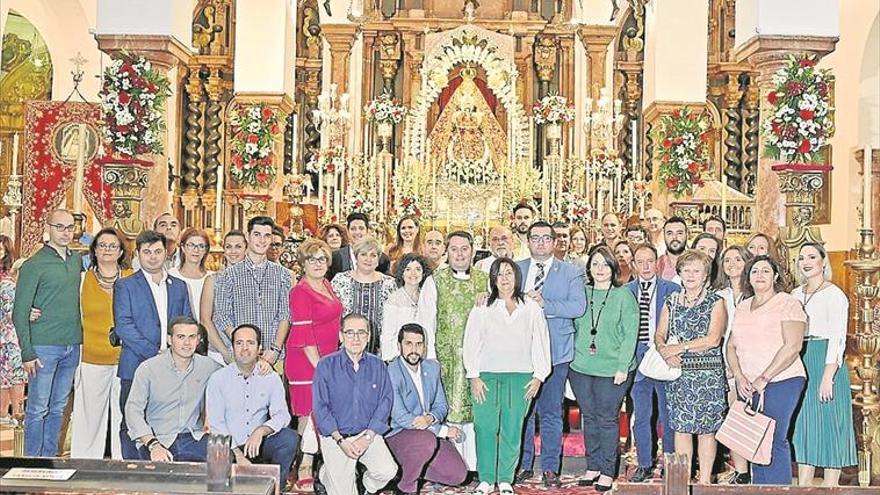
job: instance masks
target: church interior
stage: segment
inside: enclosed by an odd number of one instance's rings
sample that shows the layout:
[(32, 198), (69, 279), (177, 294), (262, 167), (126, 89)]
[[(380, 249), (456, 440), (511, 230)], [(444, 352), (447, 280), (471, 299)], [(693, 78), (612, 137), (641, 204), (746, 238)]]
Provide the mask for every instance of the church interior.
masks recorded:
[[(164, 212), (172, 212), (184, 226), (201, 228), (213, 235), (209, 265), (220, 266), (222, 235), (258, 215), (271, 216), (284, 231), (283, 263), (296, 272), (296, 247), (354, 211), (369, 214), (382, 241), (393, 241), (395, 226), (402, 215), (416, 215), (425, 230), (471, 232), (479, 250), (486, 251), (491, 227), (510, 224), (513, 206), (528, 202), (542, 219), (567, 221), (584, 229), (590, 244), (600, 241), (603, 216), (614, 212), (624, 225), (641, 223), (650, 209), (685, 218), (695, 233), (709, 216), (725, 220), (728, 244), (742, 244), (756, 231), (775, 239), (784, 259), (793, 264), (803, 243), (820, 241), (828, 251), (833, 280), (851, 299), (846, 358), (851, 368), (862, 486), (880, 483), (880, 310), (878, 304), (880, 216), (880, 4), (874, 0), (4, 0), (0, 5), (2, 60), (0, 67), (0, 232), (12, 239), (21, 258), (40, 248), (46, 216), (57, 207), (74, 212), (78, 238), (114, 225), (131, 241)], [(2, 455), (14, 454), (13, 432), (4, 428), (0, 441)], [(785, 91), (816, 91), (793, 110)]]

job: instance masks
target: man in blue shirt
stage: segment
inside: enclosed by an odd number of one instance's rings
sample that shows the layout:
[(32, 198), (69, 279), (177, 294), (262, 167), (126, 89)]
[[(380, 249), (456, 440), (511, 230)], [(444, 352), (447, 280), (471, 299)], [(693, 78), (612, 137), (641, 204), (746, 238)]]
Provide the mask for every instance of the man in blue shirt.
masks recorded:
[(288, 427), (291, 417), (287, 407), (284, 388), (280, 376), (275, 373), (259, 374), (254, 370), (261, 353), (261, 331), (253, 325), (243, 324), (232, 330), (232, 341), (234, 362), (212, 375), (208, 382), (206, 394), (206, 407), (207, 417), (212, 433), (231, 436), (235, 460), (237, 464), (265, 463), (278, 464), (280, 468), (280, 490), (284, 491), (290, 469), (295, 457), (299, 440), (298, 434)]
[(382, 436), (389, 430), (388, 423), (393, 401), (392, 388), (385, 364), (380, 358), (364, 351), (371, 336), (367, 317), (357, 314), (349, 314), (343, 319), (341, 333), (342, 349), (321, 359), (316, 368), (313, 380), (313, 414), (324, 460), (319, 477), (329, 495), (352, 495), (356, 493), (356, 464), (361, 463), (366, 469), (363, 476), (363, 484), (368, 494), (378, 493), (396, 474), (397, 466)]

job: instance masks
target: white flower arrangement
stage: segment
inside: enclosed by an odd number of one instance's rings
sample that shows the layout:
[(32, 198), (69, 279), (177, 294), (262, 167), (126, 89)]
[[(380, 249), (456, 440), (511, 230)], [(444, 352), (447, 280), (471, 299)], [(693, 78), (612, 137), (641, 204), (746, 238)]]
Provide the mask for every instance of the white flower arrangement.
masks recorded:
[(369, 215), (375, 210), (375, 207), (363, 192), (355, 190), (351, 193), (348, 202), (348, 209), (349, 213), (363, 213)]
[(571, 192), (566, 191), (560, 194), (558, 202), (553, 208), (553, 212), (556, 217), (578, 225), (586, 225), (590, 221), (593, 208), (591, 204), (584, 198)]
[(534, 122), (539, 125), (548, 124), (559, 124), (572, 121), (575, 117), (575, 110), (573, 105), (569, 104), (566, 98), (560, 95), (546, 95), (532, 106)]
[(334, 148), (322, 149), (315, 152), (305, 166), (306, 171), (314, 174), (333, 173), (344, 165), (346, 154), (345, 146), (335, 146)]
[(402, 122), (407, 113), (406, 107), (400, 104), (399, 101), (390, 94), (386, 92), (370, 102), (364, 108), (365, 115), (368, 121), (380, 124), (397, 124)]
[(103, 122), (102, 128), (105, 142), (109, 143), (115, 151), (128, 156), (143, 154), (161, 154), (163, 150), (161, 140), (157, 138), (165, 128), (163, 117), (165, 101), (171, 93), (168, 79), (152, 67), (149, 61), (142, 57), (135, 58), (123, 52), (122, 57), (112, 61), (104, 71), (102, 78), (102, 87), (99, 93)]

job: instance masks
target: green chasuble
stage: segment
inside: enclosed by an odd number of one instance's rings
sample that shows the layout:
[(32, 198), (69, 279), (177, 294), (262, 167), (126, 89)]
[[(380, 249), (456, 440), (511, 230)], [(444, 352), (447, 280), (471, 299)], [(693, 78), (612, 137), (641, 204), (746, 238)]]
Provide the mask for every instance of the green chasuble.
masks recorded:
[(472, 268), (469, 280), (459, 280), (454, 278), (450, 267), (444, 267), (433, 274), (437, 290), (437, 317), (436, 348), (437, 358), (441, 366), (441, 379), (447, 397), (448, 409), (447, 420), (454, 423), (468, 423), (473, 421), (472, 404), (469, 383), (465, 375), (462, 352), (465, 328), (477, 294), (488, 291), (488, 274)]

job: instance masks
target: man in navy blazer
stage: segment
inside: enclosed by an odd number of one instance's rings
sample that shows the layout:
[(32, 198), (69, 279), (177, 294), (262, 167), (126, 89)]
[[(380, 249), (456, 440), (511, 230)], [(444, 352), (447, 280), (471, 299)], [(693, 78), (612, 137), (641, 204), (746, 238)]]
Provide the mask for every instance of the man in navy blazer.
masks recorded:
[[(633, 401), (633, 435), (637, 453), (638, 467), (631, 477), (631, 482), (642, 482), (652, 477), (654, 447), (652, 421), (653, 413), (653, 393), (657, 394), (658, 418), (663, 430), (663, 449), (665, 453), (674, 453), (674, 432), (667, 425), (667, 411), (665, 389), (665, 382), (648, 378), (637, 371), (630, 395)], [(640, 324), (635, 363), (639, 364), (653, 341), (655, 329), (659, 322), (663, 306), (670, 295), (681, 290), (679, 284), (657, 277), (657, 251), (652, 244), (643, 244), (636, 248), (633, 256), (637, 277), (627, 285), (639, 303), (640, 313)]]
[[(168, 241), (164, 235), (148, 229), (137, 236), (136, 248), (141, 267), (137, 272), (116, 282), (113, 293), (114, 332), (121, 342), (121, 351), (117, 374), (120, 379), (120, 405), (123, 415), (136, 368), (144, 361), (155, 356), (167, 346), (167, 327), (169, 322), (180, 316), (192, 316), (187, 286), (184, 281), (168, 275), (165, 269)], [(119, 432), (124, 459), (140, 459), (133, 440), (129, 437), (124, 417)]]
[(520, 470), (515, 482), (520, 483), (532, 477), (532, 465), (534, 457), (535, 412), (540, 420), (542, 448), (541, 458), (543, 483), (547, 487), (561, 487), (558, 475), (560, 469), (562, 449), (562, 408), (566, 381), (570, 363), (574, 358), (575, 319), (583, 315), (586, 309), (586, 296), (584, 286), (584, 269), (553, 257), (556, 234), (550, 224), (544, 221), (536, 221), (529, 227), (527, 235), (530, 257), (517, 262), (522, 274), (522, 291), (542, 306), (549, 327), (551, 354), (553, 369), (539, 391), (532, 410), (527, 417)]
[(394, 394), (391, 416), (391, 432), (385, 437), (388, 446), (401, 468), (401, 474), (398, 489), (400, 493), (409, 494), (418, 493), (419, 478), (449, 486), (461, 485), (467, 474), (467, 468), (462, 457), (450, 441), (461, 442), (465, 439), (461, 430), (453, 426), (444, 425), (448, 407), (440, 375), (440, 364), (434, 360), (423, 360), (426, 350), (424, 329), (419, 324), (410, 323), (403, 326), (397, 335), (401, 354), (389, 363), (388, 370)]
[[(355, 244), (364, 239), (370, 237), (369, 222), (369, 218), (366, 214), (359, 212), (355, 212), (348, 215), (347, 220), (347, 226), (350, 238), (349, 244), (340, 248), (332, 253), (332, 260), (326, 276), (327, 280), (332, 280), (336, 274), (354, 269), (356, 262), (353, 250)], [(376, 269), (379, 272), (388, 274), (390, 270), (390, 260), (387, 255), (383, 253), (379, 253), (379, 263)]]

